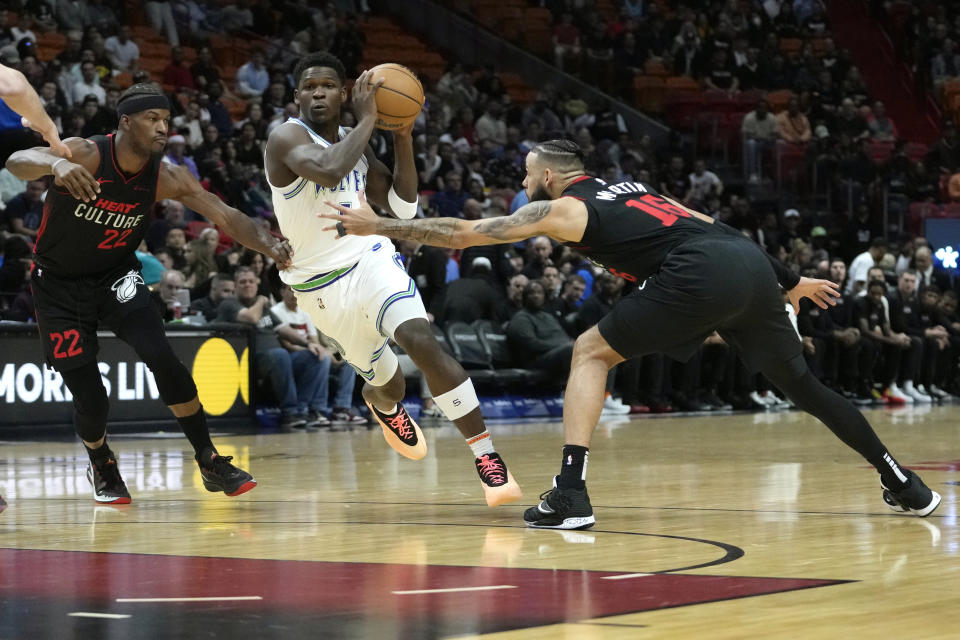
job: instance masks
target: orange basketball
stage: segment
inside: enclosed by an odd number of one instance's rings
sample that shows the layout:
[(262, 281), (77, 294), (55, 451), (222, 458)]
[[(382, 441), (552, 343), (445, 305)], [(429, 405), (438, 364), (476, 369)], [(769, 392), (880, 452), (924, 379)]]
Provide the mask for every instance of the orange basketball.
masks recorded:
[(377, 91), (375, 98), (378, 111), (377, 128), (387, 130), (399, 129), (416, 119), (424, 104), (424, 93), (421, 83), (411, 70), (399, 64), (385, 63), (371, 68), (370, 82), (375, 83), (383, 78), (384, 82)]

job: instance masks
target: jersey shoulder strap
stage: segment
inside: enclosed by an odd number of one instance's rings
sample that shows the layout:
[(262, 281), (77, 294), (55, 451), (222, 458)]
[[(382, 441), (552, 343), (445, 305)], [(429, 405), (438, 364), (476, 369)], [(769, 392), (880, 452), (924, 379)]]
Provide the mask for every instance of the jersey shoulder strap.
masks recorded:
[[(333, 143), (327, 140), (318, 134), (310, 127), (300, 119), (295, 117), (290, 117), (287, 122), (291, 122), (304, 128), (314, 142), (323, 146), (324, 147), (330, 147)], [(340, 135), (343, 135), (343, 128), (340, 126)]]

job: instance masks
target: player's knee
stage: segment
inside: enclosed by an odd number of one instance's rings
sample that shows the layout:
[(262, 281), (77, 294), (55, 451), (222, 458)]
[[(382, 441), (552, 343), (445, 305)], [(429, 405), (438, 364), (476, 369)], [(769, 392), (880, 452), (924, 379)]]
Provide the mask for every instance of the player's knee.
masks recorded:
[(393, 336), (396, 343), (415, 360), (442, 350), (434, 336), (427, 321), (418, 317), (405, 322), (396, 329)]
[(96, 442), (104, 435), (109, 408), (108, 397), (95, 362), (71, 371), (61, 372), (64, 381), (73, 396), (75, 412), (74, 420), (77, 433), (84, 440), (88, 442)]
[(598, 328), (594, 327), (579, 335), (574, 344), (572, 359), (574, 365), (594, 361), (602, 361), (609, 369), (624, 359), (617, 352), (613, 350), (599, 332)]

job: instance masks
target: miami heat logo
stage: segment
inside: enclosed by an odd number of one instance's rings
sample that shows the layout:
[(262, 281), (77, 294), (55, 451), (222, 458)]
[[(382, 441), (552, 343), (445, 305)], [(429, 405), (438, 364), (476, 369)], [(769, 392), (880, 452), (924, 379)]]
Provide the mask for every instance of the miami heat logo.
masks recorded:
[(127, 274), (113, 283), (111, 290), (115, 292), (117, 299), (120, 303), (124, 303), (134, 298), (136, 294), (138, 284), (146, 285), (140, 273), (134, 270), (130, 270)]

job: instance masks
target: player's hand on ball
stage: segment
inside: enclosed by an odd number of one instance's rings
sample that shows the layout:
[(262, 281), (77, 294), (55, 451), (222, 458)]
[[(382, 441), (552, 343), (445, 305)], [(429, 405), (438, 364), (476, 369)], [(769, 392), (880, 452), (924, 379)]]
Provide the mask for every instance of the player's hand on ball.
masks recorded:
[(292, 263), (293, 250), (286, 239), (276, 241), (270, 249), (269, 257), (273, 259), (276, 264), (278, 269), (282, 270), (288, 268)]
[(837, 285), (829, 280), (801, 277), (799, 283), (787, 293), (795, 312), (799, 314), (799, 303), (801, 299), (805, 297), (810, 299), (818, 306), (823, 309), (836, 305), (835, 299), (840, 297), (840, 293)]
[(345, 235), (373, 235), (378, 233), (378, 224), (380, 219), (366, 201), (365, 193), (362, 189), (359, 193), (360, 206), (352, 208), (328, 201), (325, 203), (341, 213), (322, 213), (317, 216), (338, 222), (322, 228), (323, 231), (337, 230), (339, 238)]
[(100, 184), (88, 170), (81, 165), (63, 159), (54, 162), (53, 171), (55, 184), (67, 189), (74, 198), (86, 202), (94, 200), (100, 191)]
[(413, 131), (416, 120), (414, 119), (407, 124), (403, 126), (396, 129), (392, 130), (394, 137), (401, 137), (412, 138)]
[(370, 71), (364, 71), (357, 79), (352, 89), (352, 109), (358, 121), (368, 118), (372, 118), (376, 120), (378, 111), (375, 99), (376, 92), (383, 83), (382, 79), (374, 83), (369, 80)]

